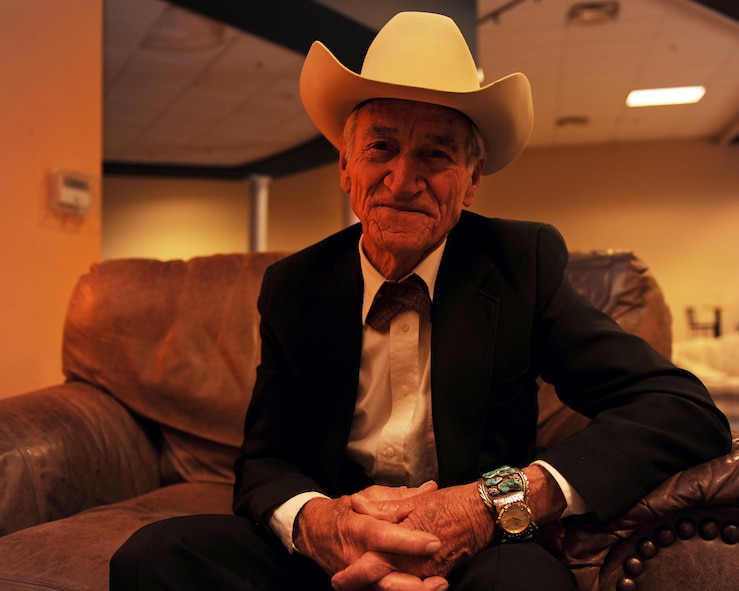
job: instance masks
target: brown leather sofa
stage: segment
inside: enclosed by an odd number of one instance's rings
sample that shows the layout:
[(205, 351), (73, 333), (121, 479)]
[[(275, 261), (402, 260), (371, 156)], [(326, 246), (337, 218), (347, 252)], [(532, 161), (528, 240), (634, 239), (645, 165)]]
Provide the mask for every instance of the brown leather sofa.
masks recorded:
[[(98, 591), (108, 588), (108, 560), (115, 550), (134, 530), (152, 521), (176, 515), (231, 512), (231, 465), (241, 440), (243, 416), (248, 403), (259, 352), (258, 320), (255, 304), (264, 267), (283, 255), (276, 253), (206, 256), (188, 261), (114, 260), (97, 264), (81, 278), (71, 298), (62, 341), (65, 383), (0, 401), (0, 590), (52, 589)], [(653, 590), (685, 588), (735, 591), (739, 584), (739, 442), (735, 441), (733, 453), (673, 477), (612, 523), (601, 527), (585, 517), (572, 518), (547, 529), (547, 542), (573, 570), (582, 590)], [(574, 254), (568, 271), (575, 285), (629, 330), (642, 335), (667, 356), (670, 352), (670, 317), (658, 287), (643, 264), (627, 252)], [(548, 444), (581, 427), (587, 420), (559, 406), (549, 386), (541, 385), (540, 443)]]

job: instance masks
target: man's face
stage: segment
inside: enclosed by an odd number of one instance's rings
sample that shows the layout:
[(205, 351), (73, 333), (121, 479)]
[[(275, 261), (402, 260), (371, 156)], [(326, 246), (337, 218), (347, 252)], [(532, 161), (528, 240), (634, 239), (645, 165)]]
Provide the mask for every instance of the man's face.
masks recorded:
[(341, 186), (350, 195), (352, 208), (362, 223), (364, 237), (363, 242), (366, 254), (381, 272), (388, 270), (384, 261), (391, 259), (415, 265), (441, 242), (458, 221), (462, 208), (470, 206), (481, 178), (482, 161), (470, 168), (468, 158), (471, 124), (458, 111), (432, 104), (382, 98), (363, 105), (356, 114), (356, 129), (351, 146), (342, 146), (340, 156)]

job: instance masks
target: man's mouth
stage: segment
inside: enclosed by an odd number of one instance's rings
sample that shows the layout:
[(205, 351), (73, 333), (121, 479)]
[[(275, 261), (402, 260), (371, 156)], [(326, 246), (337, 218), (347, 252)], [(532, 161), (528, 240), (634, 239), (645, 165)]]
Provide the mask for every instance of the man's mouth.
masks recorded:
[(429, 216), (427, 212), (421, 209), (409, 207), (405, 207), (397, 205), (391, 204), (384, 204), (379, 206), (379, 208), (389, 210), (393, 213), (406, 214), (413, 214)]

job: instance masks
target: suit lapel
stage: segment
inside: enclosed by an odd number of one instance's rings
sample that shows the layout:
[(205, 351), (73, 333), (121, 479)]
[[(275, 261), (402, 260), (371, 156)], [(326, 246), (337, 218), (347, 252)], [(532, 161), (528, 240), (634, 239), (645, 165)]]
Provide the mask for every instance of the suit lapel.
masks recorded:
[(460, 231), (450, 235), (440, 269), (435, 289), (432, 337), (432, 408), (441, 485), (465, 482), (477, 476), (477, 457), (480, 450), (487, 412), (488, 399), (492, 380), (492, 360), (499, 303), (492, 286), (496, 274), (494, 262), (483, 255), (469, 245), (466, 232)]
[(302, 372), (308, 384), (314, 385), (306, 405), (306, 429), (313, 434), (315, 444), (319, 447), (316, 457), (322, 457), (328, 472), (327, 477), (335, 480), (339, 478), (339, 469), (345, 459), (345, 449), (351, 426), (357, 391), (362, 338), (361, 307), (363, 286), (356, 243), (328, 262), (323, 271), (306, 285), (306, 300), (302, 306), (303, 314), (298, 323), (300, 350), (304, 352)]

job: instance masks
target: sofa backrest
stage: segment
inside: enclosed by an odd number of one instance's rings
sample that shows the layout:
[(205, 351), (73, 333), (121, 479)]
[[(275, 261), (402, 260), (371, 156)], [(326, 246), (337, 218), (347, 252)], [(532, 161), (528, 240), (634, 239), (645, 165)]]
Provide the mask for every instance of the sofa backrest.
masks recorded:
[(122, 259), (105, 261), (94, 265), (88, 274), (81, 277), (71, 297), (64, 328), (63, 349), (63, 369), (67, 379), (84, 381), (100, 387), (142, 417), (161, 426), (163, 470), (166, 479), (226, 482), (233, 480), (232, 464), (243, 436), (243, 420), (255, 379), (255, 371), (259, 356), (259, 321), (256, 304), (264, 271), (269, 264), (283, 257), (283, 253), (240, 253), (193, 258), (188, 261), (162, 261), (143, 259)]
[(591, 303), (608, 314), (619, 323), (624, 330), (642, 337), (664, 356), (669, 359), (671, 355), (672, 341), (672, 318), (661, 289), (645, 263), (630, 251), (616, 250), (577, 252), (571, 253), (567, 269), (568, 278), (575, 288), (589, 299)]
[[(145, 259), (117, 259), (96, 264), (79, 281), (71, 298), (64, 329), (63, 368), (68, 380), (81, 380), (103, 389), (135, 413), (159, 426), (162, 434), (162, 471), (166, 480), (232, 482), (232, 465), (242, 440), (243, 421), (253, 387), (260, 349), (259, 322), (256, 304), (265, 267), (286, 255), (282, 253), (244, 253), (201, 257), (185, 261), (161, 261)], [(642, 336), (666, 356), (670, 357), (670, 317), (660, 290), (644, 264), (629, 252), (572, 253), (567, 275), (576, 288), (628, 330)], [(586, 420), (561, 405), (550, 387), (543, 385), (540, 395), (540, 442), (546, 445), (582, 426)]]

